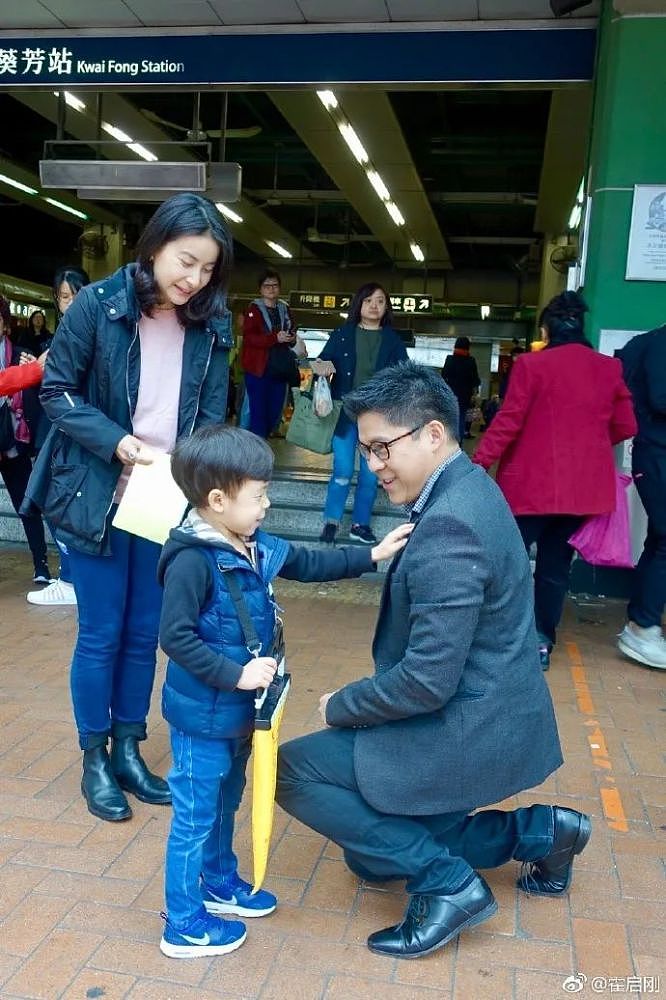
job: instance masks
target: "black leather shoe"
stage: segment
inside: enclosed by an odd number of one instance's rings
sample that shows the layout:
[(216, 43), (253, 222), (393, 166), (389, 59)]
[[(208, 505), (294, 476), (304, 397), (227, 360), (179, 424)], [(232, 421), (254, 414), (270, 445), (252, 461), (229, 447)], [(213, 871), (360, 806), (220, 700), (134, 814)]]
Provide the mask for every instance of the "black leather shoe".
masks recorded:
[(90, 812), (97, 817), (110, 822), (122, 821), (131, 818), (132, 812), (128, 802), (117, 782), (112, 770), (106, 746), (101, 746), (83, 751), (83, 774), (81, 784), (81, 790)]
[(480, 875), (476, 875), (468, 886), (456, 893), (439, 895), (431, 894), (416, 894), (412, 896), (403, 920), (399, 925), (373, 933), (368, 938), (368, 946), (371, 951), (391, 957), (410, 959), (421, 957), (441, 948), (467, 928), (477, 925), (492, 916), (499, 908), (489, 887)]
[(111, 765), (119, 786), (132, 794), (139, 800), (150, 804), (165, 805), (171, 804), (171, 795), (168, 784), (165, 780), (149, 771), (139, 752), (137, 737), (130, 736), (119, 738), (112, 738)]
[(573, 858), (583, 851), (591, 835), (591, 822), (588, 816), (574, 810), (553, 806), (554, 830), (553, 842), (550, 852), (543, 858), (535, 862), (525, 862), (516, 886), (528, 894), (546, 896), (555, 896), (564, 894), (571, 884), (573, 868)]

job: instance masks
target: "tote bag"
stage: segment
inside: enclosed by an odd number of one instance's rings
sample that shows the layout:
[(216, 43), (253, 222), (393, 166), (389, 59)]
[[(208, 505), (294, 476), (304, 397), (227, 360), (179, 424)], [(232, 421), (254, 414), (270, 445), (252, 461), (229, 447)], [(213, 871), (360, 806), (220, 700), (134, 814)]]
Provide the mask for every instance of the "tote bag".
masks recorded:
[(294, 412), (287, 431), (286, 440), (292, 444), (320, 454), (329, 454), (332, 450), (332, 440), (343, 403), (339, 400), (332, 400), (333, 408), (327, 417), (318, 417), (314, 411), (311, 392), (294, 392)]
[(610, 513), (594, 515), (586, 519), (583, 523), (569, 539), (569, 543), (587, 563), (592, 565), (619, 568), (632, 568), (634, 564), (632, 554), (627, 488), (632, 482), (631, 476), (616, 470), (616, 509)]

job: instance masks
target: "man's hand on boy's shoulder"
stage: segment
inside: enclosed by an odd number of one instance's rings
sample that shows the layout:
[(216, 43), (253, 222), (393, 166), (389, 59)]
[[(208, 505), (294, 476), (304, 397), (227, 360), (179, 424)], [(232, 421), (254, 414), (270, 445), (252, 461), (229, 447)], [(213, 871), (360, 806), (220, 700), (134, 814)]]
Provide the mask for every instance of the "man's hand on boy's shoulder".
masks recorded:
[(415, 526), (413, 523), (404, 523), (388, 532), (378, 544), (372, 548), (371, 553), (372, 560), (376, 563), (382, 561), (390, 559), (406, 545), (409, 537)]

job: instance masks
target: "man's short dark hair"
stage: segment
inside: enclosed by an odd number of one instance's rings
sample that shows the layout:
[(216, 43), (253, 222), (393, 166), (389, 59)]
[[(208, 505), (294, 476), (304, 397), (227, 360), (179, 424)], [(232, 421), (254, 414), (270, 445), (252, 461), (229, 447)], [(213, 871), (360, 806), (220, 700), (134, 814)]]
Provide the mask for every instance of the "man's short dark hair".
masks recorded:
[(355, 422), (363, 413), (374, 412), (380, 414), (394, 427), (413, 427), (437, 420), (443, 423), (452, 439), (457, 439), (458, 429), (458, 404), (455, 396), (439, 374), (425, 367), (406, 361), (376, 372), (368, 381), (345, 396), (343, 404), (346, 414)]
[(197, 507), (207, 506), (209, 493), (214, 489), (221, 490), (230, 497), (234, 497), (245, 482), (252, 480), (267, 482), (272, 478), (274, 457), (271, 449), (265, 441), (250, 431), (221, 424), (202, 427), (189, 437), (181, 439), (177, 444), (171, 457), (171, 469), (173, 477), (190, 504)]
[(258, 287), (260, 288), (267, 280), (276, 281), (281, 286), (282, 283), (280, 274), (276, 269), (266, 268), (261, 271), (258, 277)]

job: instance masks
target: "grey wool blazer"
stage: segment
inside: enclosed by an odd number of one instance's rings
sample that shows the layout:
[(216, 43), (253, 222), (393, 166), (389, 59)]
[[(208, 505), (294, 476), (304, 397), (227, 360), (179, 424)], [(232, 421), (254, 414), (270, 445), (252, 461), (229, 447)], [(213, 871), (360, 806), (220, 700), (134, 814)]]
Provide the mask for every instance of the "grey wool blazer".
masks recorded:
[(427, 815), (473, 809), (499, 801), (538, 784), (563, 763), (551, 697), (539, 662), (529, 561), (518, 528), (501, 493), (491, 478), (463, 454), (442, 471), (405, 548), (394, 558), (386, 577), (373, 644), (374, 675), (346, 685), (329, 699), (326, 715), (329, 726), (357, 728), (354, 753), (355, 774), (362, 796), (378, 811), (408, 815)]

